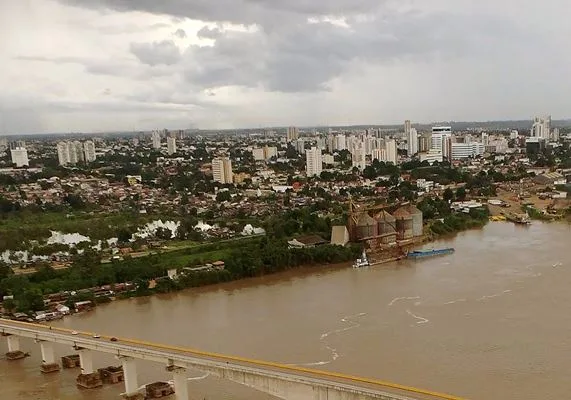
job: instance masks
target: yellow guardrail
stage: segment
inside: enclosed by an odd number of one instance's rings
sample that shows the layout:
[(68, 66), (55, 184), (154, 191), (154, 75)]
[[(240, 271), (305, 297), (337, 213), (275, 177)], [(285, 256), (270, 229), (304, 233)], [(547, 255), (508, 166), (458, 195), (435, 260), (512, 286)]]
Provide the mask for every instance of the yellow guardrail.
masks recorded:
[[(118, 343), (136, 345), (161, 350), (167, 350), (211, 358), (226, 362), (230, 361), (250, 364), (254, 366), (265, 367), (270, 367), (286, 371), (299, 372), (311, 374), (317, 376), (347, 380), (348, 381), (374, 385), (386, 388), (394, 389), (410, 393), (419, 394), (432, 397), (443, 400), (466, 400), (462, 398), (452, 395), (408, 386), (374, 379), (355, 376), (339, 373), (294, 366), (271, 362), (209, 352), (183, 347), (159, 344), (140, 340), (116, 337)], [(74, 330), (66, 328), (54, 327), (33, 323), (0, 319), (0, 321), (4, 321), (28, 327), (38, 327), (44, 330), (50, 329), (51, 330), (71, 334)], [(78, 335), (93, 336), (94, 332), (76, 331)], [(110, 340), (112, 336), (104, 335), (100, 335), (100, 338)]]

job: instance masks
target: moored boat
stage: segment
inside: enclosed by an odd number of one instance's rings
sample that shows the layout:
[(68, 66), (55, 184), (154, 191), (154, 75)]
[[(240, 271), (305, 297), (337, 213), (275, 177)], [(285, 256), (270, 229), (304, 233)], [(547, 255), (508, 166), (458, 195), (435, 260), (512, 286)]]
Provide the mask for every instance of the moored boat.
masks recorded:
[(356, 260), (353, 264), (353, 268), (361, 268), (370, 266), (370, 263), (367, 257), (365, 250), (363, 250), (361, 257)]
[(455, 251), (454, 248), (445, 248), (441, 249), (421, 250), (415, 251), (411, 251), (407, 253), (407, 258), (414, 258), (412, 259), (421, 258), (434, 256), (441, 255), (451, 254)]

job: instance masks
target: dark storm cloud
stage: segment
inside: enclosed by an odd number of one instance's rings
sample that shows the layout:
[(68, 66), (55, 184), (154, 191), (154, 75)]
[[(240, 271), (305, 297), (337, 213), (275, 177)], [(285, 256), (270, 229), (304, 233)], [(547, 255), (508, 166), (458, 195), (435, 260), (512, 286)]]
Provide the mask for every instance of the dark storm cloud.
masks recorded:
[(485, 56), (505, 47), (502, 42), (529, 43), (530, 37), (508, 21), (488, 15), (425, 13), (398, 8), (399, 3), (383, 0), (331, 0), (325, 1), (303, 0), (274, 1), (269, 0), (131, 0), (62, 0), (82, 7), (105, 8), (122, 11), (136, 10), (219, 23), (228, 22), (257, 26), (256, 30), (240, 31), (204, 27), (196, 33), (199, 38), (214, 40), (213, 46), (192, 45), (181, 54), (172, 41), (131, 44), (131, 51), (144, 64), (151, 65), (179, 63), (185, 78), (190, 83), (204, 89), (226, 86), (260, 87), (268, 91), (301, 92), (327, 90), (331, 79), (338, 77), (354, 62), (383, 63), (405, 58), (424, 59), (450, 57)]
[(161, 65), (171, 65), (177, 63), (180, 59), (181, 55), (179, 49), (172, 40), (164, 40), (159, 42), (145, 43), (131, 43), (130, 48), (131, 53), (135, 55), (142, 63), (152, 66)]
[(185, 17), (199, 20), (217, 22), (229, 22), (241, 24), (268, 24), (280, 21), (274, 17), (300, 16), (343, 15), (370, 13), (388, 1), (385, 0), (329, 0), (325, 1), (305, 0), (167, 0), (160, 1), (152, 0), (59, 0), (63, 3), (86, 8), (103, 9), (109, 9), (119, 11), (138, 11), (170, 15), (176, 17)]

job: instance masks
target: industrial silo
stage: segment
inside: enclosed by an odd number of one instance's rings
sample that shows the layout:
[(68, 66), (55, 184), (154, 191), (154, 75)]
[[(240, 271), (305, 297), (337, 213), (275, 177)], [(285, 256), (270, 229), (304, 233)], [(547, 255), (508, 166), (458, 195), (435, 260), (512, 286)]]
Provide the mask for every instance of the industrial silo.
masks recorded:
[(357, 231), (357, 237), (360, 241), (365, 238), (375, 237), (378, 233), (377, 221), (371, 217), (368, 213), (364, 212), (359, 215), (356, 225)]
[(422, 236), (423, 232), (423, 216), (422, 212), (418, 208), (411, 204), (407, 208), (408, 211), (412, 218), (412, 226), (413, 236), (415, 237)]
[(397, 234), (396, 233), (396, 220), (392, 215), (387, 212), (383, 210), (376, 215), (375, 218), (377, 221), (378, 231), (378, 235), (381, 236), (380, 242), (384, 244), (393, 243), (396, 241)]
[(412, 217), (406, 207), (401, 207), (396, 210), (392, 214), (396, 221), (397, 240), (402, 240), (411, 239), (413, 236), (413, 222)]

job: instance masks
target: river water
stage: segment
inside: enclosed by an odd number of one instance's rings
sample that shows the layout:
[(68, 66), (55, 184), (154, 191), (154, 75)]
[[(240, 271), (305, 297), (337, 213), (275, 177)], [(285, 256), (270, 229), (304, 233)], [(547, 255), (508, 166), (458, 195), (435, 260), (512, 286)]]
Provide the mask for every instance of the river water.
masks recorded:
[[(571, 387), (571, 225), (535, 223), (527, 227), (499, 222), (424, 247), (453, 246), (457, 251), (452, 255), (416, 261), (403, 261), (362, 270), (345, 267), (315, 268), (159, 296), (118, 301), (99, 307), (95, 311), (58, 321), (58, 325), (75, 329), (146, 340), (259, 359), (306, 366), (375, 378), (476, 399), (569, 399)], [(0, 361), (3, 399), (73, 399), (100, 400), (117, 399), (123, 388), (121, 384), (91, 391), (78, 390), (73, 382), (78, 370), (49, 375), (39, 373), (40, 353), (38, 345), (23, 341), (23, 347), (33, 355), (20, 362)], [(192, 399), (241, 399), (264, 400), (272, 397), (197, 372), (189, 382)], [(162, 365), (141, 362), (138, 366), (140, 384), (169, 378)], [(99, 367), (118, 363), (110, 357), (101, 355), (94, 360)], [(71, 353), (69, 349), (57, 348), (59, 356)], [(2, 341), (0, 351), (5, 352), (6, 344)]]

